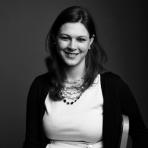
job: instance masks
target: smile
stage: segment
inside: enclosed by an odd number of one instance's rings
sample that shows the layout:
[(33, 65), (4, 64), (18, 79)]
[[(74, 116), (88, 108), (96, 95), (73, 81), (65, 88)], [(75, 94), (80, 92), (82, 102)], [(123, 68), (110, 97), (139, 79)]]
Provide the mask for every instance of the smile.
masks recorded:
[(75, 53), (64, 51), (65, 54), (70, 57), (74, 57), (78, 55), (80, 53)]

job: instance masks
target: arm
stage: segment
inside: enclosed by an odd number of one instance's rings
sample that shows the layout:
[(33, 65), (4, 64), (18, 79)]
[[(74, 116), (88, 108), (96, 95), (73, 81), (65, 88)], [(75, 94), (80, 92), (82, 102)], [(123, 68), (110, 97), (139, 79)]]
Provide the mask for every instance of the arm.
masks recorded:
[(41, 127), (40, 116), (40, 112), (39, 95), (39, 80), (37, 79), (35, 79), (32, 84), (29, 91), (27, 100), (27, 104), (26, 123), (26, 130), (25, 141), (23, 147), (24, 148), (45, 148), (45, 146), (42, 141), (41, 134)]
[(134, 148), (144, 147), (148, 147), (148, 141), (147, 143), (148, 137), (148, 130), (144, 124), (144, 123), (141, 116), (139, 109), (133, 94), (132, 93), (127, 84), (120, 79), (118, 82), (118, 85), (117, 90), (118, 96), (121, 100), (121, 105), (123, 114), (127, 115), (129, 118), (129, 124), (130, 128), (129, 133), (132, 139), (133, 147)]

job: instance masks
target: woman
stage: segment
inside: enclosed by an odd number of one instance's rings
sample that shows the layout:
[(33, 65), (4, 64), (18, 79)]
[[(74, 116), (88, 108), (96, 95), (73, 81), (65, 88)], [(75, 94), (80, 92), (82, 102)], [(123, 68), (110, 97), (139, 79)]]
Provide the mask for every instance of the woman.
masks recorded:
[(62, 11), (53, 24), (47, 36), (47, 47), (50, 53), (50, 57), (48, 63), (49, 72), (36, 78), (32, 84), (28, 95), (27, 108), (26, 135), (24, 144), (24, 148), (84, 148), (88, 147), (97, 148), (118, 148), (120, 144), (122, 116), (124, 114), (128, 116), (130, 121), (130, 129), (129, 133), (131, 136), (133, 143), (133, 148), (137, 148), (145, 146), (148, 133), (146, 128), (143, 122), (134, 98), (127, 85), (120, 77), (110, 72), (107, 72), (103, 67), (106, 57), (105, 53), (98, 43), (95, 27), (92, 18), (86, 9), (78, 6), (72, 6)]

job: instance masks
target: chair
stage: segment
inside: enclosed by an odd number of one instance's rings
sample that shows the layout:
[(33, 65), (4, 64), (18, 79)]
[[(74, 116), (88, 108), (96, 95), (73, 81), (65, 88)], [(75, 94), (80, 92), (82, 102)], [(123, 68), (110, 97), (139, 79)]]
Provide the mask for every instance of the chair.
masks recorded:
[(122, 126), (122, 130), (121, 141), (120, 148), (126, 148), (127, 146), (128, 137), (129, 129), (129, 120), (128, 116), (123, 115), (122, 118), (123, 116)]

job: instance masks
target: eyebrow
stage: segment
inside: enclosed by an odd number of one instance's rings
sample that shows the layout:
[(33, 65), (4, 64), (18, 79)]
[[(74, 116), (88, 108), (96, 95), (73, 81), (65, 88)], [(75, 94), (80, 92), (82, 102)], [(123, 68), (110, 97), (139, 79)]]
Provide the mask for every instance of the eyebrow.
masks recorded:
[[(59, 33), (59, 35), (63, 35), (71, 37), (71, 35), (64, 33)], [(80, 37), (89, 38), (87, 35), (79, 35), (76, 37)]]

